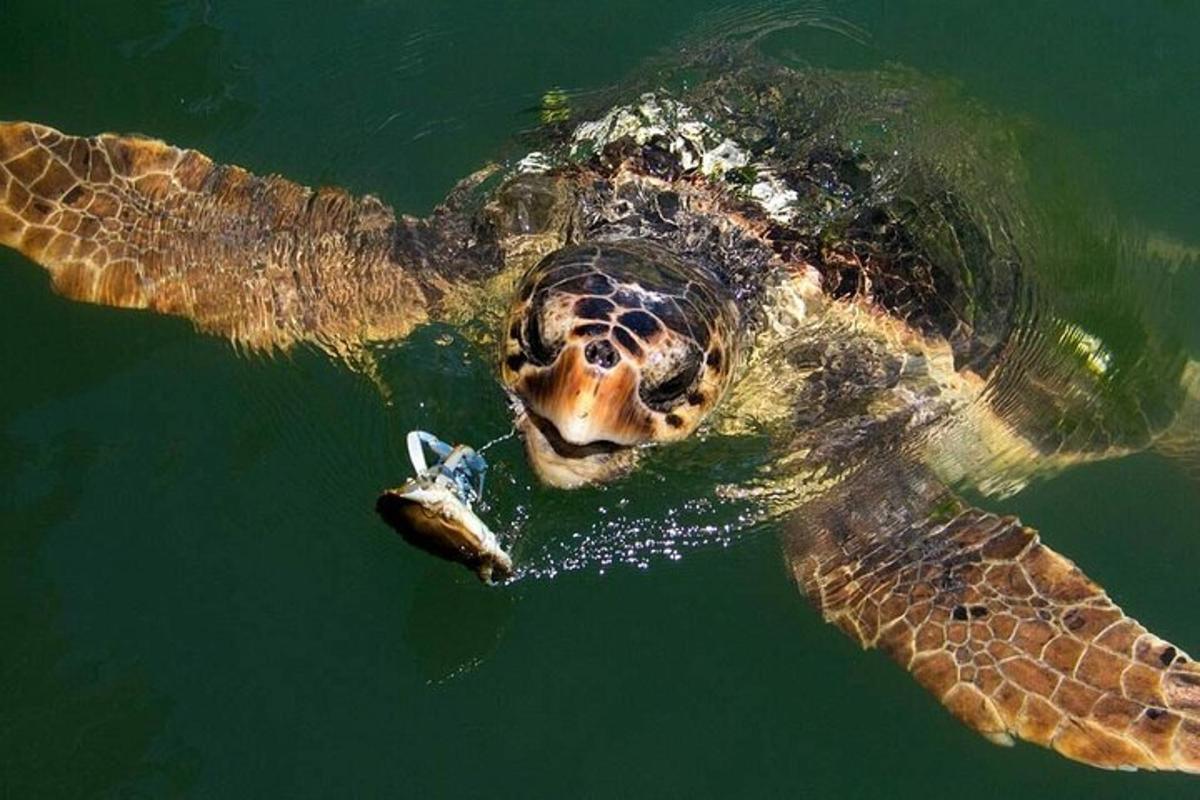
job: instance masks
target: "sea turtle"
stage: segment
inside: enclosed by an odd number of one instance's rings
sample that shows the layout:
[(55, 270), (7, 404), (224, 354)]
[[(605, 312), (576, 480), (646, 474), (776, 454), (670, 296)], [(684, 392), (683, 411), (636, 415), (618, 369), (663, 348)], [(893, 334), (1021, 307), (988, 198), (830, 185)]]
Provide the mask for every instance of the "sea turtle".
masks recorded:
[[(1100, 588), (1020, 521), (972, 507), (956, 488), (1005, 495), (1039, 474), (1169, 441), (1186, 447), (1194, 430), (1200, 371), (1185, 356), (1147, 339), (1140, 358), (1117, 382), (1106, 344), (1037, 300), (1030, 218), (1022, 215), (1021, 169), (990, 122), (950, 125), (919, 80), (905, 73), (841, 75), (759, 63), (689, 74), (684, 88), (660, 88), (569, 119), (560, 97), (534, 151), (468, 178), (428, 217), (397, 216), (378, 199), (263, 177), (151, 139), (106, 134), (83, 139), (29, 122), (0, 124), (0, 240), (49, 270), (55, 291), (72, 299), (178, 315), (247, 349), (269, 352), (308, 342), (368, 367), (366, 343), (401, 340), (426, 321), (459, 322), (499, 352), (498, 368), (534, 471), (559, 488), (613, 480), (633, 472), (646, 445), (684, 440), (704, 425), (710, 439), (753, 434), (771, 455), (757, 480), (718, 489), (779, 520), (787, 563), (804, 594), (832, 621), (867, 648), (884, 649), (965, 723), (998, 744), (1023, 738), (1098, 767), (1200, 771), (1200, 665), (1129, 617)], [(1138, 363), (1169, 379), (1139, 382)]]

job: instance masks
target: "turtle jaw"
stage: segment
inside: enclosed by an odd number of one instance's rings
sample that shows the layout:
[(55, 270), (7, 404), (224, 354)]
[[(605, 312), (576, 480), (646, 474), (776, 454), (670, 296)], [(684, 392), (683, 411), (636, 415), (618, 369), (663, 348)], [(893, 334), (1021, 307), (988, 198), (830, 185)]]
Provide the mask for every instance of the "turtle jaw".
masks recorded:
[(592, 484), (609, 482), (618, 479), (631, 471), (636, 463), (637, 450), (632, 446), (603, 441), (596, 441), (581, 445), (574, 444), (564, 439), (552, 422), (518, 405), (516, 425), (523, 437), (529, 461), (539, 479), (544, 483), (555, 488), (572, 489)]
[(627, 363), (619, 362), (606, 368), (588, 362), (584, 348), (575, 342), (565, 348), (550, 367), (536, 369), (526, 364), (522, 373), (504, 374), (516, 415), (515, 424), (523, 436), (529, 461), (540, 481), (557, 488), (576, 488), (591, 484), (609, 482), (626, 475), (635, 465), (637, 447), (652, 439), (653, 431), (651, 416), (642, 408), (637, 396), (638, 372)]

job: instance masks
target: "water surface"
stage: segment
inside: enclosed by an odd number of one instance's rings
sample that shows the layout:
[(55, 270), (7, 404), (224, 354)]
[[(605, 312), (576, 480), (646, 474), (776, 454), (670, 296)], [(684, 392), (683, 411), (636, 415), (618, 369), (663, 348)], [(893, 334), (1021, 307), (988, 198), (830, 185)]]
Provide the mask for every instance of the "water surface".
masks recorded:
[[(418, 424), (448, 436), (482, 442), (507, 431), (506, 411), (487, 364), (444, 328), (423, 331), (383, 360), (390, 405), (371, 382), (307, 351), (271, 360), (237, 357), (223, 341), (193, 335), (186, 322), (70, 303), (50, 295), (42, 272), (8, 250), (0, 252), (0, 782), (6, 797), (153, 796), (517, 796), (1064, 797), (1193, 796), (1197, 783), (1182, 776), (1103, 774), (1032, 747), (994, 748), (963, 728), (881, 654), (864, 654), (809, 609), (789, 579), (770, 531), (724, 538), (736, 511), (693, 504), (713, 454), (686, 448), (622, 487), (566, 495), (535, 488), (515, 440), (494, 447), (496, 504), (531, 560), (560, 566), (582, 537), (638, 526), (656, 536), (695, 523), (716, 531), (678, 558), (650, 557), (645, 568), (589, 557), (583, 568), (488, 591), (463, 572), (408, 550), (373, 516), (374, 494), (406, 474), (401, 435)], [(730, 26), (760, 13), (714, 3), (666, 2), (416, 4), (379, 0), (342, 4), (117, 1), (85, 9), (75, 3), (8, 1), (0, 34), (0, 118), (38, 120), (72, 132), (146, 132), (261, 172), (377, 193), (402, 211), (424, 214), (451, 186), (536, 122), (538, 98), (553, 86), (584, 93), (612, 85), (701, 31)], [(1200, 241), (1199, 63), (1194, 52), (1200, 9), (1185, 2), (1000, 4), (875, 1), (833, 5), (838, 24), (780, 31), (762, 46), (797, 63), (858, 70), (896, 63), (960, 84), (962, 93), (1023, 124), (1043, 207), (1097, 205), (1127, 230), (1190, 247)], [(1151, 629), (1193, 651), (1200, 649), (1196, 481), (1153, 453), (1071, 471), (990, 507), (1021, 514)], [(1200, 271), (1185, 259), (1168, 295), (1149, 294), (1170, 332), (1200, 353)], [(1092, 325), (1118, 332), (1128, 298), (1099, 283), (1076, 295)]]

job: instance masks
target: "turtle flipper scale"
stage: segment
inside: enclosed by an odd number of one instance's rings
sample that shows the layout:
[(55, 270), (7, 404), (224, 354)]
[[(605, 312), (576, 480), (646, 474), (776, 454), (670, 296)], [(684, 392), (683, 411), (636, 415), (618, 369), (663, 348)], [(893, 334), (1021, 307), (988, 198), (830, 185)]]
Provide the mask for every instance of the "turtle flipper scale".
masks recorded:
[(933, 479), (911, 469), (881, 490), (875, 475), (873, 493), (857, 495), (854, 478), (838, 490), (837, 504), (800, 511), (785, 541), (789, 563), (800, 586), (826, 617), (867, 648), (883, 649), (941, 701), (957, 718), (998, 744), (1011, 744), (1014, 736), (1052, 748), (1068, 758), (1103, 768), (1200, 771), (1200, 664), (1129, 617), (1073, 563), (1040, 542), (1037, 532), (1012, 517), (1001, 517), (965, 505)]
[(257, 177), (237, 167), (218, 165), (202, 154), (149, 139), (108, 135), (86, 138), (69, 136), (42, 125), (0, 122), (0, 240), (48, 269), (56, 292), (75, 300), (144, 309), (190, 318), (201, 330), (223, 335), (250, 349), (284, 348), (298, 341), (311, 341), (336, 350), (358, 342), (401, 337), (426, 317), (431, 289), (394, 262), (398, 222), (390, 209), (371, 196), (356, 198), (339, 189), (309, 189), (279, 177)]

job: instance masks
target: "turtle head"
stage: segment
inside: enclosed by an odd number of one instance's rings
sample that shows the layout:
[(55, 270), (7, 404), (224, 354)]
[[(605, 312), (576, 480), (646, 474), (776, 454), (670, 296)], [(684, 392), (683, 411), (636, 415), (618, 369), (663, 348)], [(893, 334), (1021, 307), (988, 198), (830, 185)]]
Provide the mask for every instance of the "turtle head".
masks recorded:
[(708, 271), (688, 264), (663, 248), (642, 241), (569, 245), (550, 254), (524, 276), (507, 319), (501, 374), (518, 407), (518, 422), (530, 460), (541, 480), (564, 489), (615, 479), (632, 469), (639, 445), (683, 439), (693, 432), (718, 401), (729, 382), (740, 315), (726, 288)]

